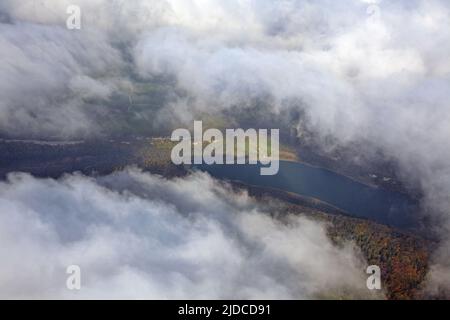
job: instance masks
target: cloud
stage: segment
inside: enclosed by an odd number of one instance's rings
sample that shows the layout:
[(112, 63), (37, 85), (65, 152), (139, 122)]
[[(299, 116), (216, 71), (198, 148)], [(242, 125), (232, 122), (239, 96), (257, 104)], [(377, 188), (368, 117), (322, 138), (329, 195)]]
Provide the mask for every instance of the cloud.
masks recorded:
[[(114, 74), (114, 68), (120, 65), (119, 53), (97, 33), (87, 33), (82, 36), (73, 33), (69, 33), (60, 27), (39, 26), (26, 23), (17, 24), (0, 24), (0, 45), (2, 52), (2, 63), (0, 67), (2, 75), (0, 79), (0, 93), (2, 97), (0, 101), (0, 127), (2, 132), (14, 135), (23, 133), (40, 137), (44, 136), (69, 137), (76, 135), (83, 135), (84, 129), (91, 133), (95, 131), (96, 127), (89, 117), (89, 110), (85, 110), (86, 103), (83, 99), (89, 98), (106, 99), (115, 81), (110, 76)], [(98, 81), (100, 77), (105, 77), (102, 84)]]
[[(143, 119), (146, 126), (156, 130), (190, 122), (201, 114), (219, 115), (225, 113), (238, 123), (244, 114), (251, 114), (256, 127), (259, 119), (281, 120), (283, 129), (292, 127), (314, 133), (317, 148), (327, 148), (331, 137), (332, 147), (356, 144), (359, 153), (370, 153), (375, 148), (398, 163), (398, 173), (405, 183), (423, 189), (423, 211), (438, 220), (444, 248), (448, 248), (445, 235), (450, 229), (449, 207), (450, 177), (449, 157), (450, 116), (448, 84), (450, 77), (450, 5), (444, 0), (387, 1), (351, 0), (340, 1), (272, 0), (221, 1), (215, 0), (111, 1), (4, 0), (0, 5), (0, 50), (2, 57), (0, 85), (0, 133), (14, 136), (55, 137), (61, 138), (84, 137), (114, 133), (130, 119)], [(138, 90), (138, 83), (170, 78), (169, 99), (156, 102), (147, 94), (140, 108), (131, 110), (127, 104), (129, 94)], [(65, 30), (66, 6), (77, 3), (82, 9), (82, 31)], [(450, 265), (447, 255), (439, 254), (435, 257), (440, 265)], [(303, 116), (299, 119), (282, 116), (292, 110)]]
[[(357, 144), (359, 153), (371, 153), (374, 148), (380, 150), (398, 165), (398, 174), (405, 183), (423, 191), (423, 213), (432, 216), (442, 241), (442, 249), (436, 252), (435, 261), (439, 268), (450, 265), (447, 253), (450, 243), (446, 239), (450, 225), (449, 202), (450, 182), (449, 147), (450, 125), (449, 93), (446, 88), (450, 77), (450, 31), (445, 26), (450, 23), (448, 2), (440, 1), (407, 1), (364, 3), (359, 1), (329, 2), (290, 1), (284, 2), (264, 1), (258, 5), (252, 2), (245, 2), (253, 5), (247, 16), (233, 27), (228, 27), (227, 22), (234, 22), (233, 17), (239, 17), (241, 11), (218, 5), (222, 10), (208, 19), (198, 18), (201, 22), (190, 28), (187, 23), (151, 32), (139, 40), (135, 54), (137, 66), (142, 75), (160, 73), (174, 75), (180, 86), (194, 97), (189, 105), (184, 101), (171, 107), (178, 112), (193, 110), (209, 111), (249, 109), (254, 119), (264, 118), (267, 113), (273, 114), (272, 118), (286, 110), (300, 110), (303, 117), (299, 123), (296, 119), (287, 119), (282, 127), (294, 127), (311, 132), (317, 137), (314, 148), (328, 148), (330, 139), (335, 147)], [(283, 3), (296, 9), (284, 10)], [(237, 112), (238, 120), (243, 113)]]
[[(5, 298), (100, 298), (201, 299), (238, 298), (251, 299), (312, 298), (318, 295), (334, 296), (372, 297), (366, 286), (363, 260), (350, 244), (338, 248), (326, 237), (325, 226), (302, 217), (292, 216), (282, 220), (275, 219), (244, 193), (233, 193), (227, 185), (216, 182), (206, 174), (197, 173), (184, 178), (169, 180), (133, 169), (96, 179), (75, 175), (68, 175), (59, 180), (37, 179), (25, 174), (13, 174), (0, 186), (0, 240), (2, 245), (0, 270), (1, 296)], [(66, 267), (73, 264), (80, 265), (82, 272), (82, 290), (74, 293), (65, 288)]]

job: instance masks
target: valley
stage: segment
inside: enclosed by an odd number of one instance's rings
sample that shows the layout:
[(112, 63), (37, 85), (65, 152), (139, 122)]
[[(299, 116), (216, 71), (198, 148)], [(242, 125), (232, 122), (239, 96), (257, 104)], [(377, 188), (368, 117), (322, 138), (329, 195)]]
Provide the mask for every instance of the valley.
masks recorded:
[[(238, 170), (233, 172), (241, 179), (211, 173), (222, 180), (227, 181), (237, 190), (243, 190), (269, 208), (273, 206), (274, 215), (282, 221), (284, 216), (292, 215), (302, 215), (326, 223), (329, 236), (337, 245), (349, 240), (357, 246), (369, 264), (381, 265), (387, 299), (409, 299), (420, 298), (424, 294), (420, 289), (427, 272), (429, 257), (436, 243), (408, 225), (403, 228), (391, 227), (385, 224), (376, 222), (376, 217), (359, 217), (310, 195), (303, 195), (291, 192), (287, 189), (283, 191), (283, 187), (275, 188), (269, 184), (259, 183), (250, 179), (245, 182)], [(131, 140), (86, 141), (69, 143), (39, 143), (27, 141), (0, 141), (0, 176), (4, 180), (10, 172), (27, 172), (35, 176), (58, 178), (67, 173), (80, 172), (87, 175), (106, 175), (129, 166), (137, 166), (149, 172), (170, 178), (188, 175), (192, 168), (185, 166), (174, 166), (170, 160), (170, 154), (173, 143), (164, 138), (138, 138)], [(295, 173), (291, 172), (279, 181), (289, 181), (288, 177), (295, 177)], [(244, 167), (248, 177), (252, 172)], [(307, 185), (308, 181), (302, 182)]]

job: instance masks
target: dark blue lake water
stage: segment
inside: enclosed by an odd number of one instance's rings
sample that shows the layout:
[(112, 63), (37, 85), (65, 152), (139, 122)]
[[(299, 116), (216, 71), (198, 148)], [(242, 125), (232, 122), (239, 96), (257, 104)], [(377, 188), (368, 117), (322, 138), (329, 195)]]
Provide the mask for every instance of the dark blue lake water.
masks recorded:
[(280, 161), (280, 169), (278, 174), (274, 176), (260, 176), (260, 165), (200, 165), (195, 168), (205, 171), (218, 178), (238, 181), (257, 186), (274, 188), (318, 199), (334, 206), (353, 216), (366, 218), (384, 224), (401, 228), (413, 227), (415, 223), (414, 216), (418, 209), (417, 203), (407, 196), (401, 193), (393, 192), (363, 184), (331, 171), (298, 163), (284, 161)]

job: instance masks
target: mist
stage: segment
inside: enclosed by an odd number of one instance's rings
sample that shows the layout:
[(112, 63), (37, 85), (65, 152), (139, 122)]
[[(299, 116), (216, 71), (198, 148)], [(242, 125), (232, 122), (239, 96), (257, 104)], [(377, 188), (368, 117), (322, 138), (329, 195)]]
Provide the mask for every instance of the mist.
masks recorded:
[[(423, 191), (422, 214), (432, 218), (442, 244), (436, 253), (430, 279), (440, 279), (450, 267), (448, 234), (450, 230), (450, 145), (450, 114), (448, 85), (450, 78), (450, 6), (445, 0), (383, 1), (355, 0), (335, 1), (253, 0), (241, 1), (196, 0), (138, 1), (7, 1), (0, 3), (0, 54), (2, 58), (0, 85), (0, 132), (6, 136), (68, 139), (97, 137), (114, 134), (130, 119), (141, 119), (151, 133), (190, 123), (205, 114), (219, 117), (225, 114), (238, 124), (240, 115), (251, 112), (256, 127), (261, 118), (277, 119), (287, 131), (294, 127), (299, 134), (310, 131), (314, 136), (315, 147), (326, 149), (357, 145), (359, 154), (369, 153), (376, 148), (395, 161), (401, 181)], [(131, 108), (126, 103), (117, 105), (118, 98), (127, 98), (139, 89), (139, 83), (164, 81), (164, 98), (155, 103), (146, 93), (140, 109)], [(75, 31), (65, 29), (67, 4), (78, 4), (82, 11), (82, 29)], [(285, 117), (290, 109), (302, 115), (301, 119)], [(446, 285), (443, 281), (436, 280), (432, 286)]]
[[(291, 216), (281, 221), (272, 217), (277, 212), (264, 209), (244, 192), (235, 193), (227, 184), (217, 182), (205, 174), (196, 173), (184, 178), (169, 180), (134, 169), (127, 170), (96, 179), (78, 175), (68, 175), (58, 180), (34, 178), (25, 174), (11, 174), (6, 182), (0, 183), (0, 240), (2, 245), (0, 270), (1, 298), (50, 299), (252, 299), (311, 299), (316, 297), (381, 298), (380, 293), (371, 293), (366, 287), (365, 263), (351, 242), (339, 247), (331, 243), (326, 234), (326, 225), (300, 216)], [(82, 291), (71, 291), (66, 288), (66, 267), (76, 264), (81, 267)]]

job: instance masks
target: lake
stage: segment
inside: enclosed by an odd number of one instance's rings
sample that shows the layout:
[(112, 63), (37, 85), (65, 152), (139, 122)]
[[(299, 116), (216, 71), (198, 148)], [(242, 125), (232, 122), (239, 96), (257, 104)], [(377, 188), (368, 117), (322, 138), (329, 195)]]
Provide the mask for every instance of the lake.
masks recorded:
[(212, 175), (217, 178), (237, 181), (256, 186), (273, 188), (301, 195), (318, 199), (338, 208), (353, 216), (365, 218), (384, 224), (400, 228), (407, 228), (414, 227), (416, 221), (414, 217), (418, 210), (418, 204), (405, 194), (389, 191), (379, 188), (369, 186), (328, 170), (294, 162), (280, 161), (280, 169), (278, 174), (274, 176), (260, 176), (260, 165), (196, 165), (195, 167)]

